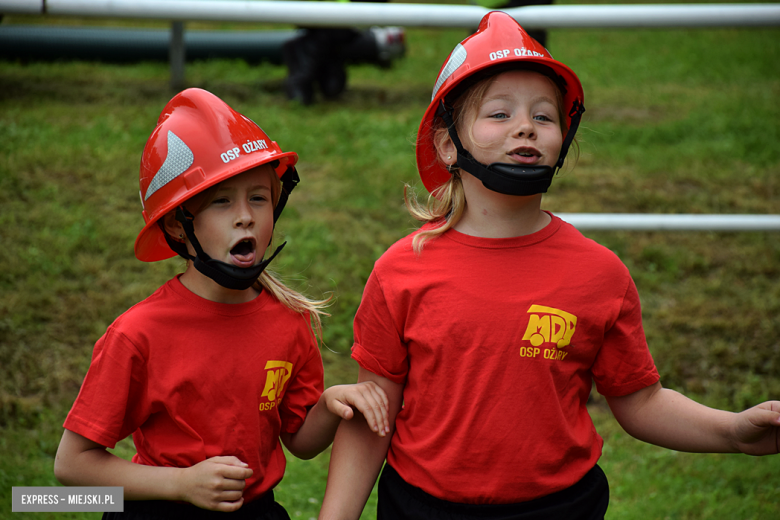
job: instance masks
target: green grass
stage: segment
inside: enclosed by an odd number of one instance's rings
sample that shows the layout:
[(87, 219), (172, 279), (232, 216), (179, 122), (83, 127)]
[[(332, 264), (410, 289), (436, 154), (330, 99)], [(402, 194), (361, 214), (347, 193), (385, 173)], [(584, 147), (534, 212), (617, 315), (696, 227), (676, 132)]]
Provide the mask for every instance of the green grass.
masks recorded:
[[(137, 184), (140, 153), (162, 107), (171, 98), (166, 64), (119, 66), (84, 63), (31, 64), (0, 62), (0, 448), (0, 517), (10, 516), (10, 486), (55, 485), (51, 467), (65, 416), (89, 364), (92, 345), (114, 318), (183, 268), (179, 259), (147, 265), (134, 259), (132, 245), (142, 223)], [(780, 30), (759, 28), (703, 30), (551, 30), (549, 50), (578, 73), (585, 87), (587, 111), (579, 135), (580, 159), (557, 178), (543, 206), (558, 212), (780, 213), (779, 93)], [(293, 285), (316, 297), (332, 291), (337, 298), (325, 327), (326, 385), (355, 380), (357, 369), (349, 357), (352, 318), (374, 261), (386, 247), (415, 227), (402, 206), (403, 183), (418, 186), (413, 141), (436, 74), (448, 51), (467, 34), (462, 30), (409, 29), (407, 56), (388, 71), (366, 66), (350, 68), (349, 90), (341, 100), (304, 108), (287, 102), (281, 90), (285, 68), (266, 64), (254, 67), (237, 60), (187, 64), (187, 84), (210, 90), (259, 123), (285, 149), (299, 152), (301, 181), (278, 225), (278, 239), (290, 242), (273, 266)], [(642, 298), (646, 332), (664, 384), (710, 405), (739, 410), (780, 394), (780, 241), (777, 233), (602, 232), (587, 234), (615, 251), (632, 271)], [(602, 463), (613, 487), (609, 518), (776, 518), (780, 512), (780, 458), (682, 454), (642, 444), (625, 435), (597, 401), (593, 416), (607, 443)], [(292, 459), (277, 495), (295, 518), (315, 517), (324, 489), (328, 452), (309, 462)], [(62, 22), (58, 20), (6, 16), (2, 23)], [(118, 452), (128, 457), (132, 448), (126, 442)]]

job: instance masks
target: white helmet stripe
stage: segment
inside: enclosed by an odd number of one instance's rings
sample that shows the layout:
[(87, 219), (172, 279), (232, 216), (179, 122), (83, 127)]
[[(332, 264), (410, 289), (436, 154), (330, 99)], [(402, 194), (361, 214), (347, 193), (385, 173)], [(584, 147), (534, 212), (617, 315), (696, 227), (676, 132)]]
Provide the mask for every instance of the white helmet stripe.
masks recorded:
[(194, 155), (190, 148), (177, 136), (172, 131), (168, 131), (167, 142), (167, 146), (168, 150), (166, 159), (158, 171), (153, 178), (147, 190), (144, 200), (148, 200), (151, 195), (171, 181), (186, 171), (194, 163)]
[(433, 89), (432, 100), (435, 99), (438, 90), (444, 81), (464, 63), (467, 57), (467, 51), (460, 42), (453, 51), (447, 63), (443, 69)]

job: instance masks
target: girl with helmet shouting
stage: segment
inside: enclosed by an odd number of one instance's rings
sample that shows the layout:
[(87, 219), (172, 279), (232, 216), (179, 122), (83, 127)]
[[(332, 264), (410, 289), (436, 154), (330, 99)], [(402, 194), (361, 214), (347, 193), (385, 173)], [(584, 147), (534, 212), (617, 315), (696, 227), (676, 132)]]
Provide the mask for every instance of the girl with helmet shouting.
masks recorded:
[[(298, 179), (296, 152), (284, 152), (256, 124), (207, 91), (189, 88), (173, 98), (165, 107), (143, 152), (140, 173), (140, 189), (145, 225), (135, 241), (135, 254), (141, 261), (159, 261), (179, 254), (187, 260), (186, 270), (119, 317), (96, 344), (86, 379), (64, 425), (65, 431), (57, 453), (54, 475), (67, 486), (124, 486), (124, 513), (106, 513), (107, 517), (155, 519), (174, 518), (212, 518), (220, 512), (235, 512), (235, 517), (273, 520), (290, 518), (273, 497), (273, 488), (284, 475), (285, 458), (280, 441), (296, 456), (309, 459), (330, 445), (340, 420), (353, 418), (353, 407), (362, 412), (379, 436), (388, 432), (386, 395), (375, 383), (331, 387), (323, 391), (323, 367), (318, 345), (324, 301), (313, 301), (292, 290), (263, 269), (284, 244), (263, 261), (277, 219)], [(122, 460), (106, 450), (132, 433), (137, 452), (131, 461)]]
[(359, 381), (376, 381), (389, 395), (392, 435), (380, 438), (360, 421), (342, 422), (334, 441), (327, 487), (320, 519), (357, 519), (386, 458), (378, 488), (378, 519), (603, 519), (609, 498), (607, 478), (597, 464), (603, 444), (585, 407), (594, 381), (625, 431), (642, 440), (681, 451), (777, 453), (780, 446), (780, 401), (768, 402), (738, 414), (706, 408), (662, 386), (643, 333), (639, 297), (628, 271), (616, 256), (541, 207), (541, 199), (564, 160), (584, 110), (582, 85), (571, 69), (557, 61), (507, 14), (492, 11), (483, 18), (478, 31), (456, 47), (438, 74), (431, 101), (419, 129), (416, 152), (419, 174), (431, 194), (426, 205), (407, 198), (410, 213), (425, 223), (422, 228), (396, 243), (375, 263), (355, 319), (352, 355), (360, 367)]

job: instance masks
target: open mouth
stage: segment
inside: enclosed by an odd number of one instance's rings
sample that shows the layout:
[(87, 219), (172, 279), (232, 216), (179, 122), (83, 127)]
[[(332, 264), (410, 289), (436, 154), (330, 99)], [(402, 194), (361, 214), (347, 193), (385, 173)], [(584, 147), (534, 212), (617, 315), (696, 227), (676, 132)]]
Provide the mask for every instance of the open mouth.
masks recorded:
[(523, 164), (530, 164), (535, 162), (539, 159), (541, 155), (539, 151), (533, 148), (529, 147), (522, 147), (517, 149), (513, 150), (506, 155), (508, 155), (515, 160)]
[(236, 264), (242, 267), (252, 266), (254, 264), (255, 256), (255, 244), (253, 240), (245, 239), (238, 242), (230, 251), (231, 256)]

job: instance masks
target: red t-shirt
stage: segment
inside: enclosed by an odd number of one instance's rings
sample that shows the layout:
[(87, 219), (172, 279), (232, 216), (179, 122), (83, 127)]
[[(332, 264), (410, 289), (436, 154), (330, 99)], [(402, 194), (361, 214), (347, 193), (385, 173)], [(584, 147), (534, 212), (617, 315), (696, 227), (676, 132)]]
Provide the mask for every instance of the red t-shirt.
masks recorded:
[(586, 407), (593, 380), (602, 395), (617, 396), (629, 394), (657, 382), (659, 377), (646, 344), (637, 292), (627, 269), (612, 252), (581, 235), (575, 228), (553, 216), (551, 223), (538, 233), (515, 238), (489, 239), (465, 235), (453, 230), (426, 244), (420, 256), (411, 249), (412, 234), (394, 245), (378, 260), (366, 286), (355, 321), (355, 343), (351, 354), (363, 368), (403, 385), (403, 406), (396, 420), (396, 427), (387, 459), (405, 481), (439, 498), (460, 503), (515, 503), (541, 497), (573, 485), (598, 462), (603, 441), (594, 428)]
[(189, 467), (210, 457), (234, 455), (255, 471), (246, 484), (244, 499), (250, 501), (273, 487), (283, 478), (285, 459), (279, 439), (280, 432), (294, 433), (300, 428), (310, 407), (316, 403), (323, 390), (323, 365), (317, 345), (308, 325), (308, 317), (289, 310), (264, 291), (253, 301), (241, 304), (222, 304), (203, 299), (186, 289), (176, 277), (119, 317), (95, 345), (91, 364), (79, 394), (64, 424), (65, 428), (107, 447), (132, 434), (137, 451), (133, 462), (154, 466)]

